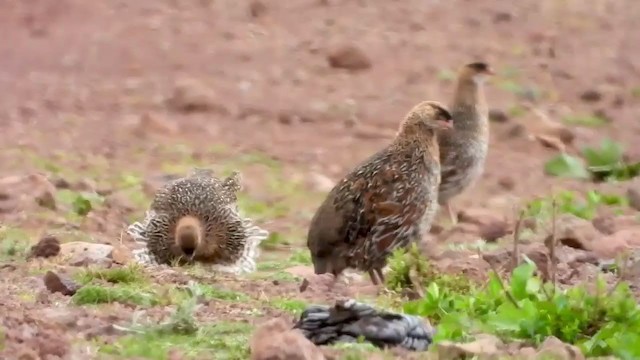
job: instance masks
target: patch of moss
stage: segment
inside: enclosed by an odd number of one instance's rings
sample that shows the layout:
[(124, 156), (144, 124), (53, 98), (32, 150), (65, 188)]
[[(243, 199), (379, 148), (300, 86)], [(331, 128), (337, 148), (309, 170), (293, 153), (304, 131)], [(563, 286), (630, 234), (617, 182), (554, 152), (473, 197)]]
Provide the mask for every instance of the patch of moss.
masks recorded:
[(18, 258), (25, 258), (30, 246), (29, 234), (24, 230), (19, 228), (1, 225), (0, 228), (0, 260), (8, 260)]
[(308, 305), (308, 304), (303, 301), (295, 299), (289, 299), (278, 298), (274, 299), (271, 299), (268, 303), (270, 306), (290, 313), (295, 316), (300, 315)]
[(109, 303), (117, 302), (127, 304), (133, 304), (147, 307), (159, 304), (161, 300), (155, 292), (149, 289), (141, 288), (138, 284), (120, 285), (109, 287), (88, 284), (81, 288), (71, 297), (76, 305), (83, 305)]
[(136, 264), (123, 267), (106, 269), (99, 268), (99, 269), (90, 268), (83, 271), (76, 275), (76, 280), (83, 284), (87, 284), (95, 280), (100, 280), (115, 284), (129, 284), (142, 282), (146, 279), (142, 267)]
[(146, 331), (141, 334), (128, 336), (121, 338), (113, 344), (105, 345), (100, 348), (100, 352), (127, 358), (132, 357), (138, 357), (155, 360), (169, 360), (168, 353), (170, 349), (178, 349), (186, 358), (210, 358), (220, 360), (246, 360), (250, 353), (248, 344), (252, 328), (250, 324), (238, 322), (220, 322), (199, 329), (192, 335), (178, 334), (155, 330)]
[(413, 274), (413, 279), (420, 282), (418, 285), (424, 288), (435, 282), (439, 287), (450, 289), (459, 293), (467, 293), (474, 288), (473, 283), (467, 277), (460, 275), (456, 275), (442, 274), (430, 263), (421, 255), (416, 245), (414, 244), (408, 249), (399, 249), (395, 251), (389, 259), (389, 264), (390, 270), (386, 280), (386, 286), (391, 290), (400, 292), (405, 289), (410, 289), (414, 287), (411, 274)]

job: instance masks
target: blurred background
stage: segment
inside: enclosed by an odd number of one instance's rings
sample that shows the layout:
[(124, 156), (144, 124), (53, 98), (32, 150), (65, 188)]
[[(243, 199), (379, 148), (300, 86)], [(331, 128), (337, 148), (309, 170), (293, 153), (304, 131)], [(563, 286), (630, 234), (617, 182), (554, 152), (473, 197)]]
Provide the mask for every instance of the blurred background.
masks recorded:
[[(163, 176), (182, 175), (193, 166), (211, 167), (223, 173), (241, 169), (245, 185), (244, 209), (277, 233), (303, 237), (310, 215), (336, 179), (392, 138), (401, 118), (416, 103), (426, 99), (450, 102), (457, 70), (468, 61), (489, 61), (497, 73), (487, 86), (487, 97), (492, 110), (491, 141), (487, 170), (477, 186), (455, 200), (458, 207), (485, 204), (496, 207), (555, 189), (592, 189), (597, 184), (547, 176), (544, 164), (562, 151), (575, 154), (581, 146), (598, 144), (607, 137), (624, 146), (625, 159), (640, 160), (640, 57), (639, 2), (628, 0), (522, 0), (518, 1), (422, 0), (385, 1), (329, 0), (146, 0), (128, 1), (32, 0), (3, 2), (0, 17), (0, 145), (0, 171), (5, 178), (0, 220), (34, 232), (62, 228), (89, 230), (107, 241), (119, 236), (123, 225), (141, 216)], [(32, 209), (17, 200), (17, 194), (47, 198), (50, 191), (56, 212)], [(88, 219), (70, 216), (82, 202), (94, 204)], [(14, 177), (35, 171), (46, 175), (51, 185), (31, 177), (28, 183)], [(87, 195), (78, 193), (97, 190), (99, 201)]]

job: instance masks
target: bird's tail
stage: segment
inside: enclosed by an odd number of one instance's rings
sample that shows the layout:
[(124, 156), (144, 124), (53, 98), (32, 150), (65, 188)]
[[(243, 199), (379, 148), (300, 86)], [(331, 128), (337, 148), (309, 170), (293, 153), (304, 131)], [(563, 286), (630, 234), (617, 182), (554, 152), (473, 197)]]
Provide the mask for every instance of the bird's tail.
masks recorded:
[(185, 254), (189, 249), (192, 253), (198, 247), (202, 240), (203, 227), (201, 221), (195, 217), (188, 215), (181, 218), (177, 221), (174, 239), (176, 243), (181, 249), (186, 250)]

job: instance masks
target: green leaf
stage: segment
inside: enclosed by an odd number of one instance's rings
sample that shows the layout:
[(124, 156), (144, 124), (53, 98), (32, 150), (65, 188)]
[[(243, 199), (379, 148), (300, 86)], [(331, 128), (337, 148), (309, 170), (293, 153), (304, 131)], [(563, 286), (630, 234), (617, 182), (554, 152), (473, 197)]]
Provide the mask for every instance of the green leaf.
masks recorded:
[(599, 148), (585, 147), (582, 152), (585, 159), (589, 167), (611, 167), (621, 162), (624, 151), (623, 146), (610, 139), (604, 139)]
[(547, 162), (544, 167), (546, 173), (553, 176), (570, 178), (581, 179), (589, 179), (590, 176), (581, 159), (565, 154), (560, 154)]
[(521, 300), (527, 298), (527, 283), (532, 277), (535, 270), (535, 266), (529, 263), (523, 263), (514, 269), (512, 274), (511, 283), (511, 291), (516, 300)]

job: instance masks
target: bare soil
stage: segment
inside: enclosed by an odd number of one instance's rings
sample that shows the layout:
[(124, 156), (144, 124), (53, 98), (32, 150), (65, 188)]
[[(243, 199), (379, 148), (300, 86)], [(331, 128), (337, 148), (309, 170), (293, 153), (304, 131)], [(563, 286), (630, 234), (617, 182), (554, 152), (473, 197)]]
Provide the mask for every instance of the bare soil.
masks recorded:
[[(286, 235), (288, 244), (263, 250), (263, 261), (283, 261), (304, 247), (306, 226), (330, 180), (335, 181), (349, 169), (389, 141), (406, 111), (421, 100), (450, 101), (456, 68), (471, 61), (488, 60), (499, 74), (486, 86), (489, 106), (511, 114), (505, 122), (493, 122), (486, 172), (477, 185), (453, 201), (456, 210), (483, 206), (512, 218), (524, 201), (562, 189), (582, 191), (600, 188), (623, 194), (626, 185), (598, 184), (548, 177), (542, 164), (557, 153), (530, 137), (546, 125), (533, 111), (518, 111), (528, 99), (557, 122), (569, 115), (604, 113), (610, 122), (600, 127), (568, 126), (575, 137), (570, 153), (609, 136), (627, 147), (627, 157), (640, 161), (640, 33), (635, 22), (640, 16), (640, 3), (633, 1), (520, 1), (416, 0), (394, 1), (322, 0), (262, 1), (215, 0), (129, 1), (3, 1), (0, 19), (0, 174), (3, 179), (35, 173), (70, 183), (72, 188), (96, 190), (108, 194), (109, 205), (96, 209), (85, 219), (69, 218), (62, 206), (53, 211), (34, 205), (0, 208), (0, 225), (20, 230), (31, 244), (45, 234), (59, 232), (62, 242), (81, 239), (133, 248), (133, 244), (121, 234), (126, 224), (141, 217), (159, 178), (170, 173), (181, 175), (195, 165), (242, 171), (246, 198), (267, 208), (254, 215), (264, 228)], [(13, 258), (0, 268), (0, 311), (5, 334), (0, 343), (4, 358), (97, 358), (98, 344), (115, 342), (122, 335), (109, 325), (130, 323), (137, 307), (114, 303), (97, 306), (74, 306), (68, 297), (47, 292), (41, 280), (46, 268), (72, 273), (79, 269), (38, 260), (26, 262)], [(278, 297), (326, 302), (328, 298), (305, 299), (297, 290), (298, 283), (283, 281), (274, 286), (274, 279), (221, 279), (206, 281), (247, 295), (256, 300)], [(248, 304), (213, 301), (197, 314), (200, 321), (247, 321), (253, 324), (271, 316), (292, 316), (285, 311), (267, 307), (256, 317)], [(352, 62), (354, 70), (331, 67), (330, 55), (347, 46), (358, 48), (363, 58)], [(298, 184), (295, 189), (277, 192), (264, 179), (276, 168), (279, 181)], [(37, 186), (15, 184), (2, 189), (10, 197), (34, 192)], [(185, 283), (193, 277), (178, 270), (169, 279), (149, 274), (160, 283)], [(180, 88), (194, 96), (189, 107), (171, 102)], [(166, 317), (169, 309), (160, 305), (144, 310), (151, 320)], [(142, 181), (142, 191), (128, 189), (128, 178)], [(581, 99), (586, 90), (602, 95), (596, 102)]]

